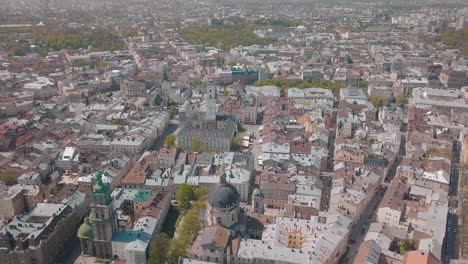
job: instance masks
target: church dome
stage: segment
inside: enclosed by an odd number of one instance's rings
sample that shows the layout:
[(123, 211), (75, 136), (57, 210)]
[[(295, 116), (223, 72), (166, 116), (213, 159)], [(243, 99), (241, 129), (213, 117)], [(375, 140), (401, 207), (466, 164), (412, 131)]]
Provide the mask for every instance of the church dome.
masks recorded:
[(78, 238), (83, 239), (89, 239), (94, 237), (94, 234), (92, 226), (88, 218), (86, 218), (84, 223), (82, 224), (78, 230), (77, 234)]
[(228, 183), (221, 183), (217, 184), (210, 189), (208, 195), (208, 202), (212, 207), (217, 208), (229, 208), (239, 205), (240, 195), (237, 190), (234, 186)]
[(298, 25), (300, 26), (297, 26), (296, 30), (299, 31), (305, 31), (308, 29), (304, 26), (302, 25)]

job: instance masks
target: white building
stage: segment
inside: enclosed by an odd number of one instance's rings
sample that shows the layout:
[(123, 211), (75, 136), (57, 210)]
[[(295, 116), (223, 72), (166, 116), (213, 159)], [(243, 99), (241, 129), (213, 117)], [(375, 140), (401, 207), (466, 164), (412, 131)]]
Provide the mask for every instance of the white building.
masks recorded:
[(49, 78), (45, 77), (37, 77), (35, 82), (32, 82), (24, 84), (24, 90), (29, 91), (33, 93), (35, 99), (42, 99), (51, 97), (57, 94), (57, 89), (54, 84)]
[(245, 239), (241, 240), (235, 262), (240, 263), (299, 263), (304, 264), (335, 263), (346, 250), (347, 238), (349, 232), (347, 228), (342, 228), (336, 223), (331, 224), (319, 223), (317, 218), (306, 220), (281, 217), (277, 217), (275, 223), (270, 225), (265, 226), (261, 240)]

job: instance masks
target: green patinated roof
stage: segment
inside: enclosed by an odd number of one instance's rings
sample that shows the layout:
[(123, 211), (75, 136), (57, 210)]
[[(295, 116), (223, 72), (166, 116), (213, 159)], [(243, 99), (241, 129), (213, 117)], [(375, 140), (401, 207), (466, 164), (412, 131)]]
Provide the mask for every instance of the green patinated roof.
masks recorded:
[(242, 70), (232, 70), (232, 74), (244, 74), (244, 71)]
[(245, 70), (239, 69), (231, 69), (232, 74), (238, 75), (239, 74), (252, 74), (257, 72), (256, 70), (250, 69), (243, 71)]
[(151, 195), (151, 191), (147, 190), (138, 190), (138, 191), (133, 200), (133, 202), (143, 202), (149, 199)]
[(92, 226), (89, 219), (87, 218), (86, 218), (84, 223), (82, 224), (78, 230), (77, 234), (78, 238), (83, 239), (89, 239), (94, 237), (93, 227)]
[(110, 191), (110, 186), (106, 183), (103, 182), (102, 177), (102, 171), (98, 170), (96, 173), (96, 183), (93, 188), (93, 192), (96, 193), (109, 193)]

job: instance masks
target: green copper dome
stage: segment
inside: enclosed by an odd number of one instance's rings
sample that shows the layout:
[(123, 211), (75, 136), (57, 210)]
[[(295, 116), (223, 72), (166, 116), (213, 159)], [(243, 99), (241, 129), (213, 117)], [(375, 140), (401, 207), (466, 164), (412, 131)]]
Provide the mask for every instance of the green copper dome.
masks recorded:
[(80, 227), (78, 230), (77, 234), (78, 238), (83, 239), (89, 239), (94, 237), (93, 227), (92, 226), (89, 219), (87, 217), (84, 222)]

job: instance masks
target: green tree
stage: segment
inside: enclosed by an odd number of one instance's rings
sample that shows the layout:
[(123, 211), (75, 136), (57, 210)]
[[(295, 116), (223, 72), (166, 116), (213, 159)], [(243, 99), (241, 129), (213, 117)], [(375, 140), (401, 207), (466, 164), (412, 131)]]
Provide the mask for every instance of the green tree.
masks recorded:
[(406, 99), (404, 95), (399, 95), (395, 97), (396, 101), (396, 105), (400, 107), (401, 107), (406, 103)]
[(300, 79), (289, 79), (285, 80), (277, 78), (272, 79), (268, 79), (255, 82), (255, 86), (261, 86), (272, 85), (281, 88), (281, 95), (285, 95), (287, 88), (297, 87), (298, 88), (303, 89), (307, 88), (316, 87), (332, 90), (336, 97), (339, 93), (340, 89), (345, 88), (346, 84), (336, 81), (337, 82), (325, 80), (319, 81), (307, 81)]
[(176, 194), (176, 199), (178, 203), (178, 207), (182, 210), (186, 210), (190, 208), (190, 201), (193, 200), (194, 196), (192, 188), (187, 184), (182, 184), (178, 186)]
[(433, 42), (440, 42), (445, 45), (447, 49), (459, 49), (461, 55), (465, 56), (468, 55), (468, 30), (467, 28), (460, 30), (456, 30), (452, 28), (453, 29), (447, 29), (440, 32), (439, 37), (433, 39)]
[(168, 235), (164, 233), (162, 233), (159, 235), (151, 242), (148, 263), (151, 264), (162, 264), (166, 263), (169, 257), (170, 249), (170, 239)]
[(242, 146), (242, 143), (243, 139), (239, 137), (234, 137), (236, 138), (233, 138), (231, 146), (231, 150), (236, 151), (240, 151)]
[(15, 180), (14, 179), (11, 175), (10, 173), (7, 172), (3, 173), (0, 177), (1, 181), (6, 185), (8, 186), (13, 185)]
[(171, 134), (167, 136), (164, 141), (164, 144), (168, 146), (169, 147), (175, 147), (176, 145), (176, 136), (173, 134)]
[(169, 112), (171, 116), (172, 117), (173, 117), (178, 114), (177, 107), (173, 105), (171, 106), (170, 107)]
[(246, 130), (242, 124), (243, 123), (238, 122), (237, 124), (238, 132), (245, 132)]
[[(201, 226), (198, 217), (200, 210), (206, 208), (205, 202), (208, 192), (208, 188), (204, 187), (193, 187), (183, 183), (179, 188), (176, 194), (176, 199), (178, 193), (186, 200), (192, 200), (192, 207), (187, 212), (178, 225), (177, 231), (178, 235), (177, 238), (170, 240), (170, 250), (168, 262), (176, 264), (179, 258), (187, 256), (187, 250), (194, 238), (200, 230)], [(192, 197), (189, 199), (185, 198), (187, 197)], [(179, 216), (178, 220), (182, 218)]]
[(71, 62), (71, 66), (76, 67), (83, 67), (88, 65), (88, 63), (83, 59), (77, 59), (79, 60), (75, 60)]
[(408, 251), (416, 250), (416, 244), (414, 240), (409, 238), (405, 238), (399, 242), (399, 254), (403, 255)]
[(250, 25), (244, 21), (239, 21), (241, 22), (234, 25), (216, 26), (207, 27), (199, 26), (194, 26), (183, 29), (180, 34), (183, 39), (192, 44), (216, 47), (225, 50), (242, 45), (247, 46), (255, 44), (265, 45), (272, 43), (272, 39), (261, 38), (256, 35)]
[(201, 228), (200, 223), (198, 216), (198, 210), (193, 210), (185, 216), (183, 224), (181, 228), (181, 235), (190, 237), (194, 237), (198, 232)]
[(183, 240), (179, 238), (171, 241), (170, 246), (170, 263), (178, 263), (179, 259), (179, 258), (188, 256), (187, 255), (187, 250), (188, 244)]
[(381, 107), (385, 105), (387, 100), (386, 99), (386, 98), (375, 96), (371, 96), (370, 100), (373, 105), (378, 108), (379, 107)]
[(430, 157), (434, 154), (438, 153), (439, 151), (440, 150), (434, 147), (429, 147), (429, 149), (428, 147), (423, 155), (424, 161), (424, 163), (427, 163)]
[(192, 139), (191, 145), (189, 149), (188, 150), (192, 152), (197, 152), (201, 151), (204, 147), (205, 144), (199, 139), (197, 138), (193, 138), (195, 139)]
[(208, 188), (206, 187), (195, 187), (193, 191), (195, 199), (195, 200), (200, 201), (202, 201), (204, 203), (207, 197), (208, 193)]

